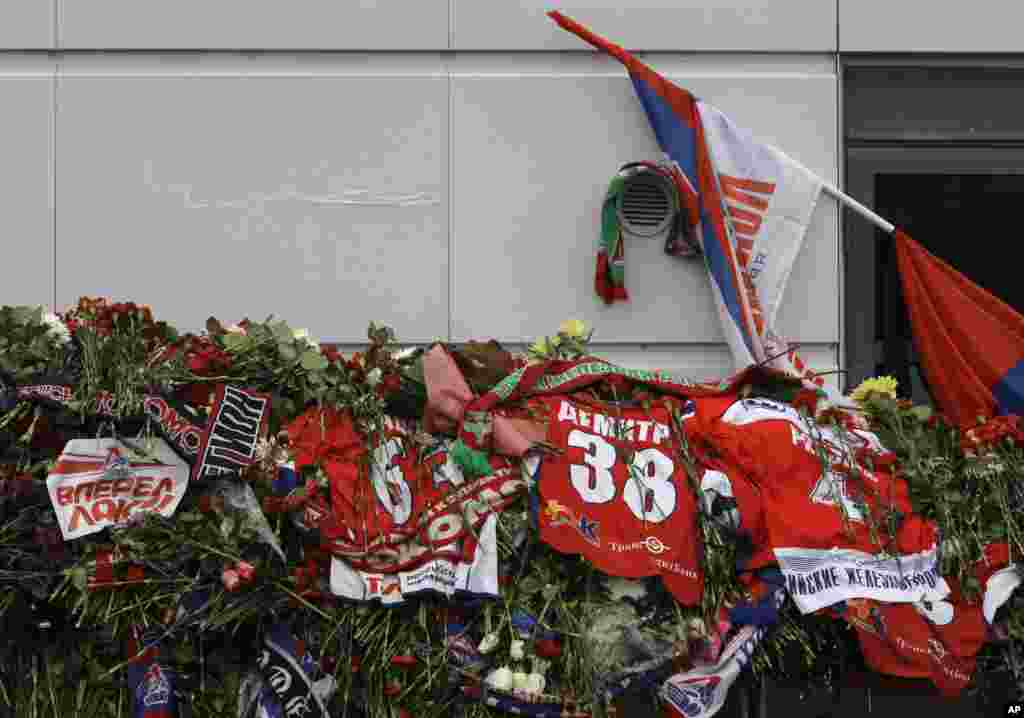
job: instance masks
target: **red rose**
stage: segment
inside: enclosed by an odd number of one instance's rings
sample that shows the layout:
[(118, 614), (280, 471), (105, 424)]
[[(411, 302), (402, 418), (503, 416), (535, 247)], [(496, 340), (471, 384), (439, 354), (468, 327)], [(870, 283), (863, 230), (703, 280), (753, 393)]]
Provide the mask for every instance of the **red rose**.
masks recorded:
[(385, 394), (388, 394), (396, 392), (401, 388), (401, 377), (396, 374), (392, 373), (384, 376), (381, 385)]
[(249, 582), (254, 579), (256, 568), (250, 563), (245, 561), (241, 561), (236, 564), (235, 569), (242, 581)]
[(226, 590), (230, 592), (236, 591), (242, 581), (237, 571), (230, 569), (225, 569), (222, 573), (221, 579)]
[(321, 354), (332, 364), (338, 361), (343, 361), (341, 355), (333, 345), (321, 345)]
[(534, 648), (537, 655), (546, 658), (555, 658), (561, 655), (562, 649), (560, 642), (556, 639), (550, 638), (536, 640)]
[(801, 389), (796, 394), (790, 403), (795, 408), (799, 410), (804, 409), (811, 417), (815, 414), (817, 405), (819, 398), (817, 391), (808, 389)]
[(416, 666), (419, 660), (415, 656), (407, 654), (393, 656), (390, 662), (392, 665), (404, 668), (410, 668)]

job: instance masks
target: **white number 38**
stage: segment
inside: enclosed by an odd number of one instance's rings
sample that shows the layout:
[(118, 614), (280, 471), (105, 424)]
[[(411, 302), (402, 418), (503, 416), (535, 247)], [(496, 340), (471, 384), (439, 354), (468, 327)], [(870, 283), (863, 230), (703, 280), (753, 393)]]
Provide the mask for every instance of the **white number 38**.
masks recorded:
[[(659, 523), (669, 518), (676, 508), (677, 490), (672, 478), (675, 463), (662, 450), (653, 447), (637, 451), (627, 467), (628, 477), (623, 487), (622, 498), (635, 517), (646, 522)], [(583, 464), (572, 464), (570, 468), (570, 481), (584, 502), (601, 504), (609, 502), (616, 498), (617, 490), (613, 472), (618, 456), (616, 449), (603, 438), (577, 429), (568, 435), (568, 447), (583, 449)]]

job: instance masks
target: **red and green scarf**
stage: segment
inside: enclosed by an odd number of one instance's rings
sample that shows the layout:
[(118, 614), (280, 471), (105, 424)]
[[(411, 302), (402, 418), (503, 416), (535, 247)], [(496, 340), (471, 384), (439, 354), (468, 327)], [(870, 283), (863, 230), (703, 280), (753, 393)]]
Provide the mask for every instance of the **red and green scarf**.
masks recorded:
[(617, 300), (626, 301), (629, 297), (625, 287), (624, 276), (625, 263), (623, 235), (618, 216), (618, 206), (625, 187), (625, 175), (621, 172), (616, 174), (609, 185), (602, 208), (601, 230), (598, 242), (595, 287), (597, 294), (609, 305)]

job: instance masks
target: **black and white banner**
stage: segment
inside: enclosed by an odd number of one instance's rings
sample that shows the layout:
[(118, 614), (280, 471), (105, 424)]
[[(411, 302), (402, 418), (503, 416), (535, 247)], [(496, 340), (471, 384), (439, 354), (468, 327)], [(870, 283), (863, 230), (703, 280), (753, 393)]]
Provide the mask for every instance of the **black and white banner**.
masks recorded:
[(798, 607), (805, 614), (849, 599), (869, 598), (879, 602), (896, 603), (915, 603), (923, 600), (939, 600), (950, 594), (949, 586), (939, 573), (937, 547), (928, 551), (893, 557), (883, 557), (848, 549), (823, 550), (800, 548), (776, 548), (774, 552), (786, 581), (786, 587)]
[(273, 628), (265, 638), (265, 645), (257, 662), (260, 672), (279, 702), (281, 714), (285, 718), (326, 718), (328, 713), (321, 695), (317, 692), (311, 679), (300, 663), (302, 659), (295, 639), (282, 625)]
[(193, 481), (210, 477), (217, 478), (236, 473), (255, 462), (258, 439), (265, 433), (270, 409), (270, 395), (261, 394), (226, 385), (219, 385), (216, 391), (214, 407), (208, 420), (192, 475)]

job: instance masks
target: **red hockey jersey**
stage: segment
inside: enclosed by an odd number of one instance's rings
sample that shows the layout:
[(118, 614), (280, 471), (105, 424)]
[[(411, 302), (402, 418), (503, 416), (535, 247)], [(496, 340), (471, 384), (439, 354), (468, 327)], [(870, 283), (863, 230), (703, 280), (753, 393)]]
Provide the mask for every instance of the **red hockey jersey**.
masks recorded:
[[(754, 528), (758, 522), (751, 512), (762, 511), (765, 537), (787, 580), (787, 588), (802, 611), (810, 612), (849, 598), (868, 597), (886, 601), (914, 601), (925, 595), (939, 598), (949, 590), (937, 570), (935, 546), (938, 537), (934, 525), (913, 517), (906, 483), (883, 468), (888, 459), (875, 436), (861, 430), (840, 435), (807, 419), (789, 405), (765, 399), (737, 399), (723, 408), (724, 401), (698, 399), (684, 424), (695, 445), (711, 447), (720, 459), (735, 468), (734, 482), (749, 478), (759, 493), (761, 504), (738, 502), (741, 515), (746, 511)], [(883, 547), (898, 556), (880, 560)], [(865, 460), (869, 457), (876, 462), (873, 471)], [(885, 538), (895, 528), (894, 541)]]
[(843, 616), (857, 631), (862, 653), (868, 665), (879, 673), (910, 678), (929, 678), (944, 696), (955, 697), (970, 683), (975, 667), (977, 654), (987, 639), (988, 630), (979, 604), (965, 601), (954, 583), (953, 591), (944, 599), (916, 603), (881, 603), (865, 599), (849, 602)]
[(681, 603), (699, 603), (702, 587), (696, 505), (684, 468), (678, 460), (670, 428), (670, 414), (667, 406), (656, 406), (649, 410), (622, 408), (565, 397), (544, 398), (551, 415), (546, 440), (564, 451), (560, 456), (545, 457), (540, 470), (539, 493), (539, 522), (541, 539), (562, 553), (582, 554), (604, 573), (633, 578), (660, 574), (666, 586)]

